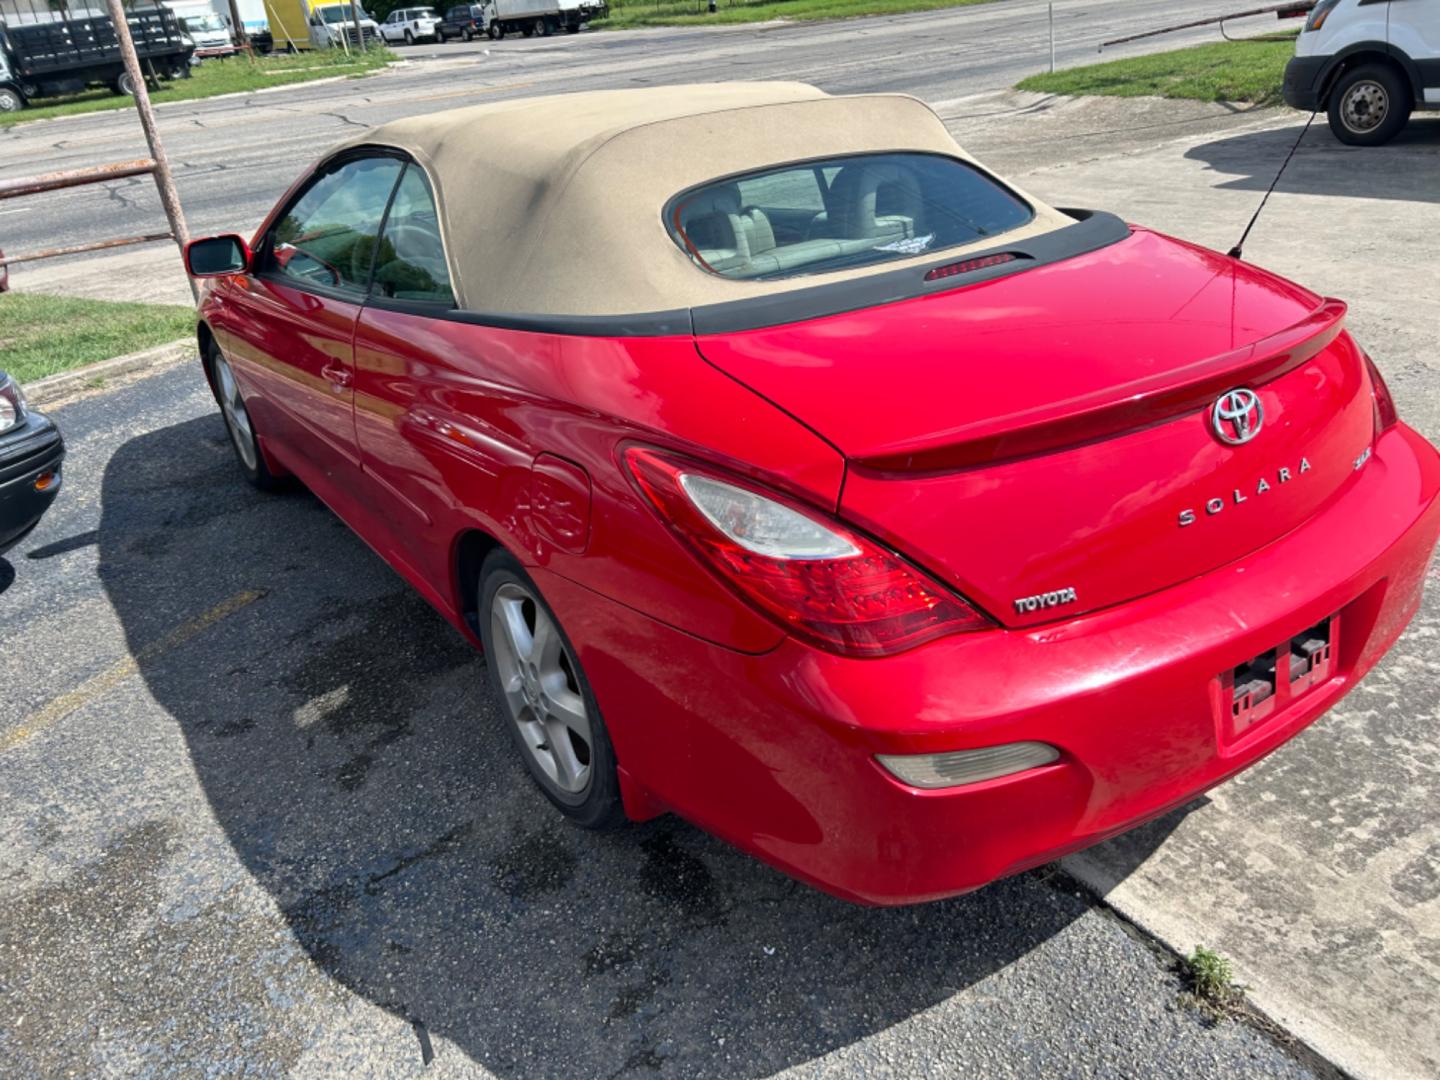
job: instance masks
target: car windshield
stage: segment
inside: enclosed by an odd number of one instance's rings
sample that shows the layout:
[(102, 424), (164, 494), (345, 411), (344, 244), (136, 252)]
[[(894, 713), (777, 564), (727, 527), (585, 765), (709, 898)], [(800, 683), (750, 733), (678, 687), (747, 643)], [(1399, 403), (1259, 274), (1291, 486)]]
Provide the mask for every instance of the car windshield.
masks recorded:
[(898, 260), (976, 242), (1029, 223), (1033, 208), (994, 179), (960, 160), (926, 153), (884, 153), (833, 158), (770, 169), (710, 183), (676, 197), (665, 214), (672, 237), (700, 268), (726, 278), (758, 280), (790, 277)]
[(186, 29), (192, 32), (223, 31), (226, 27), (219, 14), (210, 14), (187, 16), (182, 20)]
[[(349, 4), (338, 4), (319, 8), (318, 12), (326, 24), (334, 24), (352, 21), (355, 16)], [(365, 10), (357, 5), (358, 17), (363, 20), (370, 18)]]

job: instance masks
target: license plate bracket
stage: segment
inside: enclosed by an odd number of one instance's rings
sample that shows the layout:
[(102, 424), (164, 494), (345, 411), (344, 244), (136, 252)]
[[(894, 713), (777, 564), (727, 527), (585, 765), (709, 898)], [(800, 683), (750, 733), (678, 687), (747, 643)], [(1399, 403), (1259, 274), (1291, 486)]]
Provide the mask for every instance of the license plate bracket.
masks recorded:
[(1297, 700), (1329, 680), (1334, 673), (1339, 624), (1339, 615), (1327, 618), (1271, 649), (1221, 674), (1221, 741), (1226, 745), (1240, 741)]

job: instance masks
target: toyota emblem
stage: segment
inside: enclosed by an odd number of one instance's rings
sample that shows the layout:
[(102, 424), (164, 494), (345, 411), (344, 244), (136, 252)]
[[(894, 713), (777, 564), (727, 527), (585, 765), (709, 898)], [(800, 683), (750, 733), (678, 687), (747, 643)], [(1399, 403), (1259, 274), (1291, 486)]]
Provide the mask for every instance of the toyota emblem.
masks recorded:
[(1211, 414), (1212, 428), (1219, 439), (1229, 445), (1241, 445), (1253, 439), (1261, 429), (1264, 419), (1263, 408), (1257, 394), (1249, 388), (1238, 388), (1221, 395), (1214, 405)]

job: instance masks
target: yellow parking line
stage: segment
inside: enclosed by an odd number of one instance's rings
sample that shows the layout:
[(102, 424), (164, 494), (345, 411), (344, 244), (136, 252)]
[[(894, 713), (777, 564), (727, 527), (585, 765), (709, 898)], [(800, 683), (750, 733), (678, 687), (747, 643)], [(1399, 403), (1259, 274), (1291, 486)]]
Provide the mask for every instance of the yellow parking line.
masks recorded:
[(0, 735), (0, 754), (11, 750), (46, 728), (99, 697), (138, 671), (141, 666), (189, 641), (210, 627), (266, 595), (267, 589), (252, 589), (236, 594), (143, 648), (138, 652), (89, 679), (76, 689), (55, 698), (16, 727)]

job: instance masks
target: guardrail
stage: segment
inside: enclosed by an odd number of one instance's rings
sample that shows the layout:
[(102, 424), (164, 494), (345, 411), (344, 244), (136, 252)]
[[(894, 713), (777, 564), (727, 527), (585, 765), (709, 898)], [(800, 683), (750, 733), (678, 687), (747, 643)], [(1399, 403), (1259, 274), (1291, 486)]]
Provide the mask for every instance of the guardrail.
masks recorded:
[[(137, 159), (88, 168), (55, 172), (37, 176), (0, 180), (0, 200), (40, 194), (51, 191), (105, 182), (142, 175), (157, 176), (158, 165), (153, 159)], [(55, 257), (110, 249), (144, 243), (178, 239), (173, 229), (163, 232), (143, 234), (0, 256), (0, 267)]]

